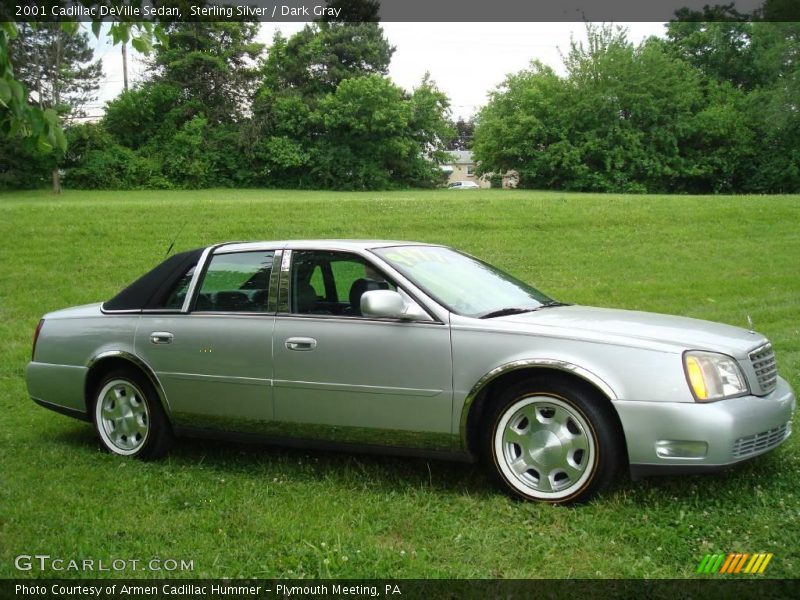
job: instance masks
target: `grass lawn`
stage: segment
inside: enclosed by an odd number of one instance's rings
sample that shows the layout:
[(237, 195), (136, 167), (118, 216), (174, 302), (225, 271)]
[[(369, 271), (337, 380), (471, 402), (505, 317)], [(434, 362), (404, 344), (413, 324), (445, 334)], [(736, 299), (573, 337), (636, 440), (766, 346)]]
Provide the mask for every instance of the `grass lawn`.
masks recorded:
[(678, 314), (747, 326), (749, 315), (756, 329), (773, 339), (782, 375), (800, 389), (800, 196), (702, 197), (595, 195), (494, 190), (367, 193), (214, 190), (176, 192), (67, 192), (55, 200), (48, 192), (0, 193), (0, 472), (0, 577), (19, 577), (12, 561), (19, 554), (46, 554), (61, 558), (194, 560), (194, 571), (171, 575), (211, 577), (549, 577), (691, 577), (706, 552), (774, 552), (766, 577), (800, 578), (800, 445), (797, 434), (779, 450), (722, 475), (622, 481), (608, 494), (585, 507), (566, 509), (518, 502), (495, 489), (475, 466), (434, 461), (275, 449), (256, 445), (183, 441), (165, 461), (147, 464), (102, 454), (89, 425), (38, 408), (27, 397), (23, 375), (34, 327), (43, 312), (106, 299), (161, 260), (171, 239), (181, 230), (176, 250), (227, 240), (329, 237), (410, 239), (449, 244), (489, 260), (562, 301)]

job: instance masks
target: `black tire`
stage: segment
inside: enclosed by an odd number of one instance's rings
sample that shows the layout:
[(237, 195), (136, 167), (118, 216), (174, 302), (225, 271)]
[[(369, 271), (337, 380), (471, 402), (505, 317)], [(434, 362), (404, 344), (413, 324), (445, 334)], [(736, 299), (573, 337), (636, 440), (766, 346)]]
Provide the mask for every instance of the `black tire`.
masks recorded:
[(621, 437), (616, 420), (607, 401), (589, 387), (559, 378), (535, 376), (504, 389), (494, 399), (482, 421), (480, 444), (481, 458), (490, 473), (509, 492), (524, 499), (555, 504), (574, 504), (587, 502), (610, 485), (614, 480), (623, 462)]
[(93, 391), (91, 411), (95, 428), (103, 449), (113, 454), (132, 457), (144, 460), (154, 460), (166, 455), (174, 440), (172, 429), (155, 389), (149, 380), (135, 369), (117, 369), (104, 376)]

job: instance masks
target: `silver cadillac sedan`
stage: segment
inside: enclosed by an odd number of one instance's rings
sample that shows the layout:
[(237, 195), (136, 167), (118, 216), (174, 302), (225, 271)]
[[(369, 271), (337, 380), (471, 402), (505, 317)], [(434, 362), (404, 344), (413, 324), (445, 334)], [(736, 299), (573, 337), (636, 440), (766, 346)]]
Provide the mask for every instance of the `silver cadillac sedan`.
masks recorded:
[(788, 383), (778, 376), (773, 348), (762, 335), (736, 327), (675, 316), (570, 305), (559, 302), (483, 261), (443, 246), (407, 242), (314, 240), (285, 242), (224, 243), (171, 256), (108, 301), (49, 313), (39, 322), (26, 378), (32, 400), (44, 407), (93, 423), (103, 447), (114, 454), (153, 460), (164, 454), (176, 436), (191, 435), (266, 440), (281, 444), (414, 454), (481, 461), (507, 490), (526, 499), (565, 504), (586, 501), (607, 487), (621, 468), (628, 467), (633, 477), (661, 473), (693, 473), (720, 469), (767, 452), (789, 438), (796, 399)]

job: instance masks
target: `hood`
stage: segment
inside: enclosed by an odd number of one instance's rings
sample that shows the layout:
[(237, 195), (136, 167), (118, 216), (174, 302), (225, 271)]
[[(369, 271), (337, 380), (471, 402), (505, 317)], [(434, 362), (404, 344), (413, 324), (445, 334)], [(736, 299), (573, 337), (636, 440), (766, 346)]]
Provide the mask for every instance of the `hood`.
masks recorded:
[(551, 330), (559, 329), (559, 335), (580, 338), (596, 339), (613, 337), (619, 343), (639, 341), (641, 346), (656, 343), (678, 346), (681, 350), (694, 349), (721, 352), (739, 358), (746, 358), (749, 351), (767, 342), (763, 335), (733, 326), (691, 318), (636, 311), (578, 306), (561, 306), (542, 309), (534, 312), (491, 319), (499, 322), (533, 327), (539, 333), (546, 334)]

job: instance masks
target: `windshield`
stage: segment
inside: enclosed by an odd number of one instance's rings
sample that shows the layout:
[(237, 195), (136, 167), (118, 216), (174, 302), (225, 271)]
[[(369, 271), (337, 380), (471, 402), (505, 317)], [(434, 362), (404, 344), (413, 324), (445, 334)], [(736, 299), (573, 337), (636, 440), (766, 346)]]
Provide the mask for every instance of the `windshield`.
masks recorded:
[(468, 317), (487, 317), (531, 311), (554, 303), (546, 295), (506, 273), (486, 263), (444, 247), (426, 246), (399, 246), (375, 249), (374, 252), (415, 283), (435, 300), (453, 312)]

